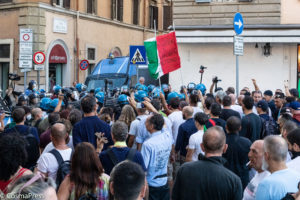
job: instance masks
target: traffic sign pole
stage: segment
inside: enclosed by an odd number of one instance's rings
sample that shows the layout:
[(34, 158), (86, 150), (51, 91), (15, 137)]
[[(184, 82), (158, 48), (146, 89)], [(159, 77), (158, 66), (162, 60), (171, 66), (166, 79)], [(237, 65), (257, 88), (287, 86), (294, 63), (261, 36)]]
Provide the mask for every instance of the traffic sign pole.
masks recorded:
[[(238, 39), (240, 38), (235, 37), (233, 38), (234, 44), (234, 53), (236, 56), (236, 93), (238, 96), (239, 92), (239, 55), (242, 55), (242, 53), (236, 51), (236, 43), (243, 39), (241, 37), (239, 41)], [(243, 18), (241, 14), (240, 13), (236, 13), (234, 17), (233, 24), (236, 35), (240, 35), (242, 33), (244, 26)]]
[(24, 93), (26, 90), (27, 76), (27, 71), (25, 71), (24, 74)]

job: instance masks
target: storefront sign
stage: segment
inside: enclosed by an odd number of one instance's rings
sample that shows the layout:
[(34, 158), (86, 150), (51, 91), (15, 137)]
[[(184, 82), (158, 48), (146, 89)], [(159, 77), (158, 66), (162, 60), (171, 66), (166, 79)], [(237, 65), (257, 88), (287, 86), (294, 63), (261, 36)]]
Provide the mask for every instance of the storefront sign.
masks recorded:
[(58, 44), (54, 46), (51, 51), (49, 58), (49, 63), (67, 63), (67, 57), (66, 53), (64, 49), (61, 45)]

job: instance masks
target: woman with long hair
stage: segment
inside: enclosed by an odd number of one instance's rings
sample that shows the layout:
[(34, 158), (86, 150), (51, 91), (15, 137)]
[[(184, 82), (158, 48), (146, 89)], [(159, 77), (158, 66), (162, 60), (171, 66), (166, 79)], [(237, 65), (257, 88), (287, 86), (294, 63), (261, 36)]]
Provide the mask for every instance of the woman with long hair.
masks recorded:
[(107, 200), (109, 197), (109, 191), (108, 193), (109, 185), (109, 176), (105, 174), (102, 166), (95, 150), (94, 146), (86, 142), (82, 142), (76, 146), (75, 151), (72, 157), (70, 174), (66, 177), (60, 186), (58, 193), (58, 199), (63, 200), (78, 200), (84, 197), (93, 197), (98, 200)]
[(121, 114), (118, 120), (118, 121), (122, 121), (123, 122), (128, 126), (128, 131), (130, 128), (130, 124), (131, 126), (132, 121), (134, 121), (136, 117), (136, 115), (133, 108), (129, 105), (125, 105), (122, 109)]

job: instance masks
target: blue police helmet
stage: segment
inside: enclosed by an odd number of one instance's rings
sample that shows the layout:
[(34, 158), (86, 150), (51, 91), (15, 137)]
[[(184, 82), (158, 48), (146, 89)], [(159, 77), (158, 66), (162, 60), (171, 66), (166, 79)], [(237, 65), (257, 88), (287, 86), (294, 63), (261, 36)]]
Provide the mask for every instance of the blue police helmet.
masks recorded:
[(143, 85), (140, 84), (136, 89), (140, 91), (141, 90), (147, 92), (148, 92), (148, 90), (147, 86)]
[(103, 90), (101, 89), (103, 88), (99, 87), (95, 89), (94, 92), (96, 94), (101, 91)]
[(61, 90), (63, 88), (59, 85), (56, 85), (53, 87), (54, 93), (54, 94), (58, 94)]
[[(50, 111), (54, 111), (55, 108), (58, 104), (59, 100), (60, 99), (56, 98), (52, 100), (50, 104), (50, 108), (49, 106)], [(62, 106), (64, 106), (64, 102), (62, 102)]]
[(155, 87), (154, 85), (150, 84), (148, 87), (148, 92), (151, 93)]
[(124, 105), (129, 104), (128, 100), (128, 96), (124, 94), (120, 94), (122, 95), (119, 95), (118, 99), (118, 103), (122, 105)]
[(38, 92), (42, 93), (46, 93), (47, 92), (43, 89), (39, 89), (41, 90)]
[(168, 94), (167, 101), (168, 105), (170, 103), (171, 99), (178, 97), (179, 97), (179, 94), (176, 92), (172, 92)]
[(53, 101), (49, 98), (45, 97), (41, 99), (40, 104), (40, 108), (43, 110), (48, 111), (49, 109), (50, 103)]
[(197, 84), (195, 88), (196, 90), (200, 90), (202, 93), (204, 95), (206, 91), (206, 88), (204, 84)]
[(160, 93), (164, 93), (163, 94), (165, 93), (158, 87), (156, 87), (152, 90), (151, 94), (152, 98), (159, 98), (160, 97)]
[(103, 105), (105, 96), (104, 92), (99, 92), (97, 93), (96, 93), (95, 97), (97, 98), (98, 102), (102, 103)]
[(122, 92), (120, 93), (125, 92), (125, 93), (130, 91), (129, 90), (129, 89), (127, 85), (123, 85), (120, 90)]
[(180, 95), (178, 96), (180, 100), (185, 100), (186, 96), (185, 98), (185, 94), (181, 93), (182, 94), (178, 94)]
[(136, 89), (142, 84), (138, 83), (135, 85), (135, 89)]
[(161, 87), (162, 90), (165, 91), (169, 90), (169, 86), (166, 84), (162, 84)]
[(24, 94), (20, 94), (22, 95), (19, 95), (18, 100), (18, 102), (27, 101), (28, 100), (28, 96)]
[(137, 91), (134, 95), (137, 102), (141, 102), (145, 100), (143, 99), (149, 95), (146, 94), (148, 93), (142, 90), (138, 90), (140, 91)]
[(76, 84), (75, 88), (76, 88), (78, 92), (81, 92), (86, 90), (87, 86), (81, 83), (77, 83), (79, 84)]

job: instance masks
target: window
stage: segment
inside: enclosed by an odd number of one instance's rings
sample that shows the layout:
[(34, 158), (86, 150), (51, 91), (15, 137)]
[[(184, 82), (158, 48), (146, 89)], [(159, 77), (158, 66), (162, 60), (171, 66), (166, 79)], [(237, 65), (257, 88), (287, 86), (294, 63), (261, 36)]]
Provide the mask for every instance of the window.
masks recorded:
[(11, 0), (0, 0), (0, 3), (11, 3), (13, 1)]
[(87, 54), (88, 60), (95, 60), (95, 48), (89, 48), (87, 49), (87, 53), (88, 55)]
[(54, 4), (61, 7), (68, 8), (69, 10), (70, 6), (70, 0), (51, 0), (53, 6)]
[(87, 13), (94, 14), (96, 14), (96, 0), (87, 0)]
[(139, 0), (133, 0), (133, 24), (138, 25), (139, 23)]
[(112, 4), (111, 5), (111, 9), (112, 19), (115, 19), (119, 21), (123, 21), (123, 0), (111, 0)]
[(0, 44), (0, 58), (10, 58), (10, 44)]
[(167, 30), (170, 25), (172, 25), (172, 7), (170, 6), (164, 6), (163, 9), (163, 29), (166, 30)]
[(150, 6), (149, 9), (150, 7), (149, 17), (150, 15), (150, 28), (153, 29), (154, 29), (155, 25), (154, 27), (154, 22), (156, 26), (156, 29), (158, 29), (158, 7), (154, 6)]

